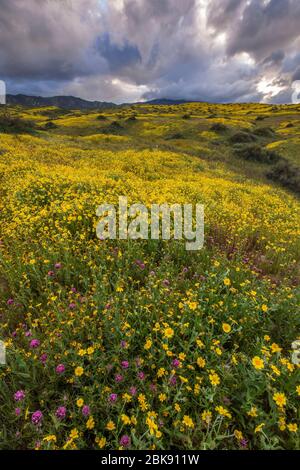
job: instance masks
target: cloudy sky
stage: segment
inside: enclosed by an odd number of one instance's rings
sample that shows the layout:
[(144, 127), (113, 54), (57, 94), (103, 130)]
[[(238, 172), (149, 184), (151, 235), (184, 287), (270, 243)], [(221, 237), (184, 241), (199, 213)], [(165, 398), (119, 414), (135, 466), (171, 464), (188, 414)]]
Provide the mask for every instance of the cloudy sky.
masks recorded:
[(300, 78), (300, 0), (0, 0), (0, 79), (6, 81), (8, 93), (22, 93), (47, 96), (69, 94), (92, 100), (111, 101), (119, 103), (158, 98), (179, 98), (217, 102), (256, 101), (283, 103), (291, 101), (292, 83)]

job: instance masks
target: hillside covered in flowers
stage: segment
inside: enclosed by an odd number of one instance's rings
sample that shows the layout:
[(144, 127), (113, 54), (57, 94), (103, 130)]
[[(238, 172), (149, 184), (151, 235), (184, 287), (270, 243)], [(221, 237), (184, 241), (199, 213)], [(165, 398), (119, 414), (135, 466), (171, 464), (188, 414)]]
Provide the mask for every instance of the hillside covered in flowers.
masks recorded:
[[(97, 112), (67, 111), (57, 108), (31, 108), (13, 107), (0, 109), (0, 338), (5, 342), (7, 365), (0, 365), (0, 449), (254, 449), (299, 449), (299, 406), (300, 388), (299, 365), (293, 359), (292, 344), (299, 340), (300, 270), (300, 106), (218, 105), (195, 103), (175, 106), (135, 105)], [(186, 252), (184, 241), (140, 240), (99, 240), (96, 235), (96, 209), (102, 202), (116, 204), (120, 195), (127, 196), (129, 203), (200, 203), (205, 205), (205, 245), (201, 251)]]

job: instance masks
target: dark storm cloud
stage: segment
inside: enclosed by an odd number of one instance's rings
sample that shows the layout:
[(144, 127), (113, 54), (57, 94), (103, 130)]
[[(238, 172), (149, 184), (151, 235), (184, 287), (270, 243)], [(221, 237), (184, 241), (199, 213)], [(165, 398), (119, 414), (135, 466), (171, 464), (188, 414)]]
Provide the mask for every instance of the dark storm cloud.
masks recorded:
[(5, 77), (35, 78), (44, 79), (69, 79), (79, 74), (89, 74), (101, 67), (105, 68), (105, 64), (101, 62), (101, 58), (93, 50), (93, 33), (96, 29), (95, 21), (89, 13), (89, 8), (97, 8), (97, 0), (87, 0), (83, 2), (71, 0), (0, 0), (0, 65), (1, 75)]
[[(267, 1), (259, 0), (216, 0), (210, 2), (210, 11), (209, 20), (212, 25), (226, 30), (228, 36), (227, 51), (230, 56), (239, 52), (247, 52), (253, 54), (256, 58), (261, 60), (271, 54), (274, 50), (283, 48), (295, 40), (300, 35), (300, 4), (299, 0), (271, 0)], [(225, 22), (221, 19), (225, 17)]]
[(284, 59), (285, 55), (284, 51), (280, 50), (272, 52), (268, 57), (267, 57), (263, 60), (263, 64), (266, 65), (276, 65), (281, 64)]
[(13, 92), (29, 92), (33, 94), (52, 94), (73, 93), (86, 98), (121, 102), (146, 98), (164, 97), (214, 101), (234, 101), (277, 100), (288, 99), (292, 80), (299, 79), (300, 61), (298, 52), (300, 45), (300, 0), (0, 0), (0, 78), (7, 80), (9, 90)]

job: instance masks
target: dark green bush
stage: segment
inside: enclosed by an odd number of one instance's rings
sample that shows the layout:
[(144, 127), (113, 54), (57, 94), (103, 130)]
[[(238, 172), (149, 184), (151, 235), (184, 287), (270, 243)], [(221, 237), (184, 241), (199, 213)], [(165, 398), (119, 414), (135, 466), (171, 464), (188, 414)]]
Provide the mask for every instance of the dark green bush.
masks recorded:
[(166, 140), (180, 139), (184, 139), (185, 138), (183, 134), (179, 132), (172, 134), (166, 137)]
[(232, 135), (229, 140), (230, 140), (230, 142), (235, 144), (238, 143), (249, 143), (254, 142), (257, 140), (256, 136), (249, 132), (241, 131), (239, 131)]
[(235, 153), (238, 157), (246, 160), (255, 161), (261, 163), (271, 164), (279, 161), (281, 157), (275, 151), (267, 149), (256, 144), (250, 144), (246, 145), (236, 145), (234, 149)]
[(121, 133), (124, 129), (122, 125), (117, 121), (113, 121), (104, 129), (102, 129), (102, 133), (107, 134), (115, 134), (117, 135)]
[(221, 123), (215, 123), (211, 126), (210, 130), (217, 132), (223, 132), (227, 130), (227, 126)]
[(43, 129), (48, 130), (55, 129), (59, 127), (53, 122), (51, 121), (47, 121), (49, 122), (46, 122), (43, 128)]
[(253, 131), (255, 135), (261, 137), (270, 138), (274, 137), (275, 132), (269, 127), (261, 127), (259, 128), (258, 128)]
[(267, 177), (272, 180), (293, 191), (298, 194), (300, 194), (300, 168), (294, 165), (288, 161), (283, 158), (280, 162), (267, 173)]
[(4, 111), (6, 112), (1, 113), (0, 116), (0, 132), (7, 133), (27, 133), (33, 131), (35, 127), (34, 123), (30, 121), (22, 119), (16, 116), (14, 116), (8, 112)]
[(128, 122), (133, 122), (137, 121), (137, 119), (135, 115), (133, 115), (129, 116), (126, 120)]

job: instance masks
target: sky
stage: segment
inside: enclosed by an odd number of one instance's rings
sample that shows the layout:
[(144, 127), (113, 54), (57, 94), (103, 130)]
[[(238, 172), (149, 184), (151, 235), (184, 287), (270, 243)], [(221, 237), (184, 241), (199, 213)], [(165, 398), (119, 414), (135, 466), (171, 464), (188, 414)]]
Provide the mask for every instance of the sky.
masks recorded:
[(119, 103), (141, 101), (162, 98), (218, 102), (258, 102), (291, 103), (294, 82), (300, 79), (300, 0), (0, 0), (0, 80), (5, 80), (8, 93), (21, 93), (46, 96), (61, 95), (72, 95), (87, 99)]

